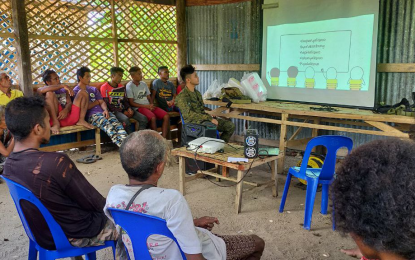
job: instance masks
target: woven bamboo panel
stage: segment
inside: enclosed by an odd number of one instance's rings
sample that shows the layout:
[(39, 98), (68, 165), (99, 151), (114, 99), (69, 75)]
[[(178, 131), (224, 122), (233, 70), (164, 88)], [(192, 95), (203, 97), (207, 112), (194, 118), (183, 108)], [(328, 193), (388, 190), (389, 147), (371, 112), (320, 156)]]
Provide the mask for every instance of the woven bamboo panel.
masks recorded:
[(13, 84), (18, 84), (18, 75), (17, 58), (17, 54), (15, 46), (14, 47), (15, 40), (14, 38), (4, 37), (0, 37), (0, 70), (2, 71), (6, 71), (11, 78), (12, 78)]
[(111, 6), (110, 1), (90, 0), (78, 0), (74, 1), (54, 0), (26, 0), (27, 25), (29, 34), (42, 35), (65, 36), (86, 37), (112, 38), (112, 29)]
[(13, 28), (13, 24), (11, 10), (11, 4), (9, 0), (0, 0), (0, 70), (7, 72), (12, 79), (14, 84), (18, 84), (18, 76), (17, 59), (17, 55), (15, 46), (16, 40), (11, 34), (14, 32)]
[(124, 39), (156, 40), (167, 41), (176, 41), (177, 37), (176, 26), (176, 7), (174, 6), (160, 5), (128, 0), (118, 0), (115, 4), (116, 12), (117, 33), (119, 38)]
[[(171, 73), (171, 76), (175, 76), (177, 68), (176, 62), (177, 58), (177, 44), (157, 43), (141, 43), (127, 42), (123, 42), (118, 44), (120, 59), (119, 57), (121, 67), (127, 70), (132, 66), (138, 66), (142, 68), (143, 73), (143, 77), (148, 79), (157, 78), (157, 68), (161, 66), (168, 66)], [(124, 76), (127, 77), (126, 73)]]
[(9, 0), (0, 0), (0, 34), (3, 33), (13, 33), (12, 15), (11, 12), (11, 4)]
[(39, 39), (30, 39), (30, 43), (32, 70), (35, 79), (34, 84), (43, 83), (38, 76), (45, 70), (49, 68), (56, 70), (61, 78), (61, 82), (67, 82), (72, 83), (76, 82), (76, 70), (82, 66), (88, 66), (92, 72), (92, 81), (94, 82), (107, 81), (109, 76), (108, 73), (110, 68), (114, 65), (113, 48), (113, 42), (82, 41), (78, 40), (61, 40)]

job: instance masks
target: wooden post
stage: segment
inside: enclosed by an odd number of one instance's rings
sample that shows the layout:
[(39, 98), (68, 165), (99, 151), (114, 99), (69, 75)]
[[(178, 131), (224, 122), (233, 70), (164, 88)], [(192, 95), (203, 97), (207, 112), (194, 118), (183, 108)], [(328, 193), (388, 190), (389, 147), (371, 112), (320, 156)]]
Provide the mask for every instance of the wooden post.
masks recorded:
[(186, 183), (185, 176), (185, 157), (179, 155), (179, 190), (182, 194), (184, 197), (185, 193), (185, 181)]
[(117, 32), (116, 19), (115, 8), (115, 4), (114, 0), (111, 0), (111, 12), (112, 22), (112, 26), (113, 34), (112, 32), (113, 37), (113, 41), (114, 59), (114, 64), (117, 68), (119, 66), (119, 62), (118, 47), (118, 39)]
[(95, 128), (95, 133), (96, 149), (96, 155), (100, 156), (101, 154), (101, 141), (100, 128)]
[(235, 180), (239, 183), (236, 186), (236, 197), (235, 202), (236, 214), (239, 214), (241, 210), (242, 202), (242, 193), (243, 183), (242, 179), (244, 174), (244, 171), (238, 170), (237, 175), (237, 180)]
[(31, 64), (28, 33), (25, 6), (25, 0), (11, 0), (12, 12), (13, 25), (14, 33), (16, 37), (16, 48), (18, 61), (19, 85), (25, 96), (33, 96), (32, 82), (33, 84), (32, 77)]
[(187, 64), (187, 44), (186, 25), (185, 0), (176, 0), (176, 12), (177, 34), (177, 72), (178, 78), (180, 78), (180, 74), (179, 72), (181, 68)]
[(284, 113), (283, 112), (281, 119), (281, 126), (279, 150), (280, 150), (279, 155), (279, 157), (277, 167), (277, 171), (279, 174), (283, 173), (284, 169), (285, 153), (286, 146), (287, 142), (287, 127), (286, 122), (288, 119), (288, 114)]
[(271, 163), (271, 180), (275, 181), (274, 182), (274, 184), (272, 188), (272, 193), (273, 197), (278, 197), (278, 181), (277, 164), (277, 160), (273, 160)]

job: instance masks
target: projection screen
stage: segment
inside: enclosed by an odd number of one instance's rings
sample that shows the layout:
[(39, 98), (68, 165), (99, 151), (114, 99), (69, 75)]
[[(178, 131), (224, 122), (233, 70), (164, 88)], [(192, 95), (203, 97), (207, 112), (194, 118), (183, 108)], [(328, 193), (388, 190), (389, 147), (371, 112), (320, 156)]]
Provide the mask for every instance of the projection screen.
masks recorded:
[(277, 0), (265, 0), (264, 9), (263, 34), (263, 48), (261, 76), (267, 88), (268, 94), (268, 99), (275, 100), (295, 101), (324, 104), (370, 108), (374, 106), (375, 92), (376, 56), (379, 0)]

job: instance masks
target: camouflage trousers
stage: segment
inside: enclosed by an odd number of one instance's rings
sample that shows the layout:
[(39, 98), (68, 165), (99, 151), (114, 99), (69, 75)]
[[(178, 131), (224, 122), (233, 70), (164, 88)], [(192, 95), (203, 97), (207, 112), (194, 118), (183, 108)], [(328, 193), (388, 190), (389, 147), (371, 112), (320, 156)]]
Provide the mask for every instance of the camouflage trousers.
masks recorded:
[(218, 122), (217, 130), (222, 133), (220, 137), (220, 138), (226, 142), (229, 142), (229, 140), (233, 134), (235, 130), (235, 126), (233, 122), (229, 120), (220, 118), (217, 118)]
[(125, 130), (123, 126), (117, 119), (114, 114), (110, 113), (108, 114), (110, 115), (108, 119), (102, 114), (104, 113), (97, 113), (92, 115), (89, 119), (89, 123), (99, 128), (105, 132), (111, 139), (113, 143), (120, 147), (122, 143), (127, 136), (127, 132)]
[(111, 220), (107, 220), (107, 221), (103, 229), (97, 236), (90, 238), (68, 238), (68, 239), (72, 246), (79, 247), (101, 246), (105, 244), (105, 241), (112, 241), (110, 240), (116, 241), (116, 259), (123, 260), (129, 259), (127, 257), (125, 248), (121, 240), (117, 240), (119, 236), (115, 226)]

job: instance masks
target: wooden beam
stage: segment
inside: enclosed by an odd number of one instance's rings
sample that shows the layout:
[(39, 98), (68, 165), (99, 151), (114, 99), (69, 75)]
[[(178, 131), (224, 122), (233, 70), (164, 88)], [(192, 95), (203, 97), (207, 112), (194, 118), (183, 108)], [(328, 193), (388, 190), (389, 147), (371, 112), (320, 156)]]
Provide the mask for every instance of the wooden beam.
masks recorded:
[(180, 77), (180, 69), (186, 65), (187, 63), (187, 52), (186, 21), (185, 0), (176, 0), (176, 15), (177, 37), (177, 74), (179, 79)]
[(377, 72), (390, 72), (407, 73), (411, 73), (415, 72), (415, 63), (379, 63), (377, 66)]
[(117, 29), (116, 16), (115, 9), (115, 5), (114, 0), (111, 0), (111, 9), (112, 27), (113, 42), (114, 58), (114, 64), (117, 68), (119, 66), (119, 62), (118, 47), (118, 42)]
[(186, 6), (201, 6), (212, 5), (225, 4), (229, 4), (243, 2), (251, 1), (249, 0), (186, 0)]
[(32, 96), (33, 94), (32, 84), (33, 80), (32, 79), (31, 62), (29, 46), (29, 41), (27, 24), (25, 6), (25, 0), (11, 0), (12, 12), (13, 27), (16, 40), (16, 48), (18, 61), (19, 85), (25, 96)]
[(198, 65), (194, 65), (198, 71), (259, 71), (260, 69), (260, 65), (258, 64), (196, 64)]

